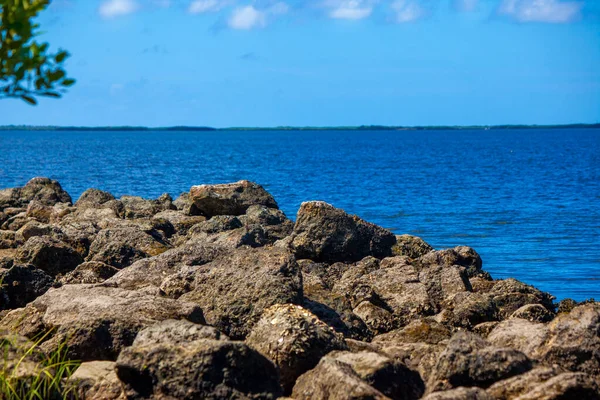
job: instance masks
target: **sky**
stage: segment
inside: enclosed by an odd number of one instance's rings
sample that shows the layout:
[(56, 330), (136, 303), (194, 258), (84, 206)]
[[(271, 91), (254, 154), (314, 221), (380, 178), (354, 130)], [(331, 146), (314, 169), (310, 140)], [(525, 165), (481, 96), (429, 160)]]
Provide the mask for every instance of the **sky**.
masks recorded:
[(0, 125), (125, 126), (194, 126), (239, 127), (395, 125), (468, 125), (600, 123), (600, 0), (54, 0), (38, 19), (44, 32), (39, 39), (50, 43), (53, 50), (64, 48), (72, 54), (67, 63), (68, 74), (78, 81), (62, 99), (42, 99), (37, 107), (30, 106), (20, 100), (0, 100)]

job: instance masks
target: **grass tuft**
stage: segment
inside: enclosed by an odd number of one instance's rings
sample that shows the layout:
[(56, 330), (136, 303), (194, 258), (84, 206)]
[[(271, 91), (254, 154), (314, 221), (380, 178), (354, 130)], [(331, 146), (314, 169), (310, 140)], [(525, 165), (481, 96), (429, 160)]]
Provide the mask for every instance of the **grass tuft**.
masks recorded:
[(67, 383), (68, 378), (74, 373), (80, 362), (67, 359), (67, 347), (65, 343), (61, 344), (57, 349), (47, 354), (39, 349), (39, 344), (49, 335), (49, 332), (33, 343), (28, 341), (24, 341), (15, 335), (8, 335), (0, 339), (0, 347), (2, 354), (0, 361), (0, 400), (70, 400), (76, 398), (75, 387)]

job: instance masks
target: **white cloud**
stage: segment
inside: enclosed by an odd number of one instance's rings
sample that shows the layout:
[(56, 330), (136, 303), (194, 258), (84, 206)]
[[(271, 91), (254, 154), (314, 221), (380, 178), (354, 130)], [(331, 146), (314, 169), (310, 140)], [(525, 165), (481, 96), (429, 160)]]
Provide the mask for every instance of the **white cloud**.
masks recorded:
[(424, 17), (426, 13), (422, 6), (420, 5), (418, 1), (412, 0), (395, 0), (391, 5), (392, 9), (395, 14), (395, 21), (398, 23), (405, 23), (414, 21)]
[(454, 0), (454, 5), (458, 10), (468, 12), (473, 11), (477, 8), (478, 0)]
[(188, 12), (195, 14), (210, 12), (215, 12), (220, 10), (231, 3), (226, 0), (195, 0), (190, 3), (188, 8)]
[(111, 18), (125, 15), (130, 14), (138, 10), (139, 6), (135, 0), (107, 0), (102, 3), (99, 8), (99, 12), (102, 17), (107, 18)]
[(239, 7), (234, 10), (228, 21), (229, 27), (233, 29), (247, 30), (259, 27), (264, 27), (266, 24), (266, 12), (258, 10), (253, 6), (249, 5), (247, 6)]
[(503, 0), (499, 9), (499, 13), (513, 18), (520, 22), (535, 22), (558, 23), (567, 23), (579, 18), (583, 4), (582, 2), (578, 1), (542, 0)]
[(332, 8), (328, 15), (332, 18), (336, 19), (359, 20), (369, 17), (372, 13), (375, 1), (355, 0), (330, 0), (325, 3), (326, 7)]
[(252, 5), (237, 7), (232, 13), (228, 20), (228, 26), (233, 29), (244, 30), (248, 30), (256, 28), (261, 28), (266, 26), (270, 19), (289, 13), (290, 8), (287, 3), (281, 2), (277, 2), (268, 7), (260, 9)]

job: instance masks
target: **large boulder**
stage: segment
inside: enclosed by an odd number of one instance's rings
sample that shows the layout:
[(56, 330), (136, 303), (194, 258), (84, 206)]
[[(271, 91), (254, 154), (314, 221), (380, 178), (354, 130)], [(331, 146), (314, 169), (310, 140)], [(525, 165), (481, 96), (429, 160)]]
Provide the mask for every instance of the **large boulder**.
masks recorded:
[(271, 208), (278, 208), (277, 204), (272, 196), (261, 186), (255, 183), (244, 180), (238, 182), (228, 184), (206, 185), (193, 186), (190, 191), (190, 199), (192, 203), (190, 210), (191, 215), (203, 215), (209, 218), (216, 215), (243, 215), (249, 207), (253, 205), (262, 205)]
[(123, 205), (123, 217), (130, 219), (134, 219), (138, 218), (151, 217), (162, 211), (176, 209), (172, 204), (172, 199), (169, 194), (164, 194), (155, 200), (145, 199), (135, 196), (121, 196), (120, 201)]
[(434, 250), (434, 248), (419, 237), (414, 236), (406, 234), (402, 235), (396, 235), (396, 243), (392, 249), (393, 255), (403, 256), (407, 256), (412, 259), (416, 259)]
[(71, 203), (71, 198), (67, 192), (63, 190), (61, 186), (57, 181), (46, 178), (37, 177), (32, 179), (23, 187), (13, 188), (0, 190), (0, 209), (11, 207), (27, 207), (30, 201), (36, 200), (45, 205), (51, 206), (57, 203)]
[(445, 350), (441, 353), (429, 379), (428, 392), (442, 391), (463, 386), (476, 386), (485, 388), (498, 381), (529, 371), (532, 367), (531, 361), (525, 354), (513, 349), (496, 347), (474, 334), (466, 332), (458, 332), (451, 338)]
[(75, 269), (78, 265), (82, 263), (83, 259), (79, 253), (65, 243), (52, 237), (46, 236), (37, 236), (29, 238), (23, 246), (19, 248), (16, 255), (16, 259), (19, 263), (26, 264), (31, 264), (44, 271), (49, 275), (54, 276), (67, 273)]
[(122, 385), (116, 374), (115, 369), (116, 362), (111, 361), (89, 361), (81, 364), (69, 379), (68, 384), (76, 395), (76, 398), (87, 399), (110, 400), (125, 400), (126, 398)]
[(99, 232), (90, 247), (86, 260), (102, 262), (117, 268), (121, 269), (130, 265), (136, 261), (145, 258), (158, 255), (170, 249), (170, 244), (158, 232), (153, 230), (147, 231), (134, 226), (124, 226), (104, 229)]
[(299, 306), (286, 304), (273, 306), (264, 311), (261, 318), (254, 326), (245, 342), (260, 352), (276, 364), (280, 371), (281, 383), (286, 392), (290, 392), (297, 378), (306, 371), (315, 367), (322, 357), (333, 350), (341, 350), (347, 348), (342, 336), (338, 334), (309, 311)]
[(507, 379), (497, 382), (488, 388), (487, 392), (493, 399), (504, 400), (522, 399), (535, 400), (543, 399), (547, 400), (570, 399), (587, 400), (585, 399), (594, 400), (600, 398), (600, 388), (597, 377), (592, 376), (582, 373), (562, 372), (558, 366), (550, 367), (537, 367), (526, 373)]
[(139, 260), (130, 266), (120, 271), (105, 283), (128, 289), (135, 289), (150, 286), (160, 287), (165, 279), (178, 273), (182, 270), (184, 266), (198, 266), (206, 264), (227, 253), (226, 249), (220, 246), (206, 243), (192, 239), (181, 246), (168, 250), (156, 256)]
[(396, 243), (396, 238), (391, 232), (338, 209), (327, 203), (318, 201), (302, 203), (297, 215), (297, 219), (294, 228), (290, 245), (298, 259), (306, 258), (316, 261), (331, 262), (342, 261), (353, 262), (358, 261), (367, 256), (373, 256), (377, 258), (383, 258), (392, 255), (392, 248)]
[(64, 284), (88, 284), (101, 283), (116, 274), (119, 270), (116, 268), (101, 262), (92, 261), (90, 262), (85, 262), (77, 266), (75, 269), (59, 279), (60, 282)]
[(553, 302), (555, 297), (532, 286), (523, 283), (510, 277), (509, 279), (496, 281), (489, 292), (498, 309), (500, 318), (503, 319), (510, 317), (515, 311), (528, 304), (539, 304), (546, 308), (551, 314), (555, 314), (555, 306)]
[(433, 265), (445, 266), (447, 267), (455, 265), (465, 267), (468, 276), (473, 277), (482, 274), (482, 260), (478, 253), (472, 248), (465, 246), (458, 246), (454, 248), (428, 252), (416, 260), (416, 265), (421, 267)]
[(327, 356), (331, 358), (349, 365), (352, 369), (360, 378), (373, 387), (392, 399), (406, 400), (417, 399), (421, 398), (425, 390), (425, 385), (419, 374), (397, 360), (392, 359), (376, 352), (364, 351), (355, 352), (341, 351), (334, 351)]
[(80, 209), (87, 208), (101, 208), (101, 206), (111, 201), (115, 201), (115, 197), (110, 193), (97, 189), (91, 188), (83, 192), (79, 198), (75, 203), (74, 206)]
[(43, 271), (31, 265), (16, 265), (8, 269), (0, 269), (0, 310), (7, 309), (13, 309), (23, 307), (28, 303), (34, 300), (52, 287), (54, 279)]
[(293, 231), (294, 223), (286, 217), (286, 216), (281, 210), (260, 205), (251, 205), (246, 211), (245, 215), (240, 216), (239, 218), (246, 227), (253, 225), (261, 226), (264, 231), (269, 243), (273, 243), (290, 235)]
[(243, 339), (250, 331), (265, 309), (276, 304), (302, 304), (302, 279), (300, 269), (295, 259), (287, 250), (273, 248), (239, 249), (202, 266), (198, 266), (193, 273), (192, 290), (180, 297), (182, 300), (194, 302), (201, 306), (208, 322), (234, 339)]
[(156, 291), (132, 291), (95, 285), (66, 285), (59, 288), (50, 290), (23, 308), (11, 311), (5, 318), (0, 321), (0, 326), (21, 332), (32, 338), (53, 330), (53, 336), (41, 345), (42, 349), (50, 350), (55, 349), (65, 343), (68, 347), (68, 354), (72, 358), (84, 361), (95, 360), (115, 360), (122, 348), (131, 344), (139, 331), (145, 327), (167, 319), (185, 319), (198, 323), (204, 323), (202, 311), (197, 305), (160, 297)]
[(132, 346), (124, 349), (119, 356), (116, 365), (116, 373), (125, 386), (128, 398), (181, 399), (277, 399), (282, 393), (276, 368), (272, 363), (258, 352), (243, 343), (219, 340), (202, 339), (179, 343), (168, 340), (154, 343), (148, 343), (136, 340)]

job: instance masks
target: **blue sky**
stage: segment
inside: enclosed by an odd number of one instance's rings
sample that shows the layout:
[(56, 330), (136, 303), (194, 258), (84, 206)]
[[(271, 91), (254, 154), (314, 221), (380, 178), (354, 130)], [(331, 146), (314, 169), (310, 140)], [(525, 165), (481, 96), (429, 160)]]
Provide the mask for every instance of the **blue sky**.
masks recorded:
[(389, 125), (546, 124), (600, 121), (600, 0), (174, 0), (55, 0), (39, 19), (45, 34), (40, 38), (73, 53), (67, 65), (69, 73), (79, 81), (62, 100), (44, 99), (34, 108), (18, 100), (1, 100), (0, 124), (67, 125), (138, 125), (155, 126), (196, 125), (222, 127), (233, 126), (317, 126), (379, 124)]

